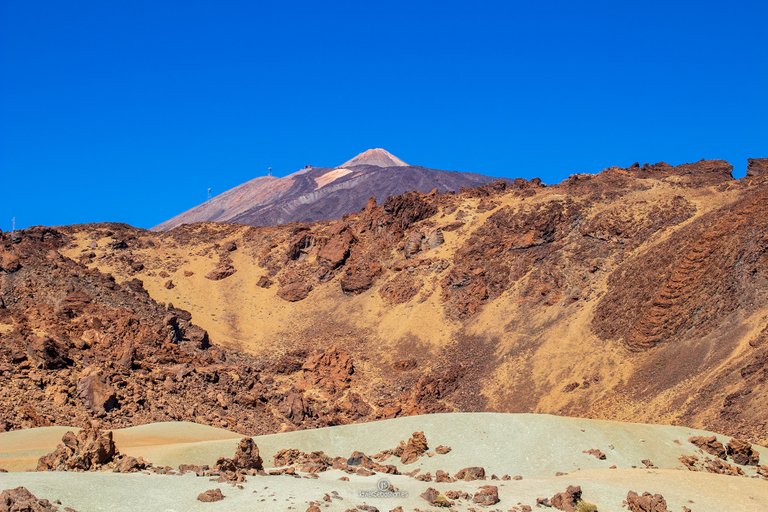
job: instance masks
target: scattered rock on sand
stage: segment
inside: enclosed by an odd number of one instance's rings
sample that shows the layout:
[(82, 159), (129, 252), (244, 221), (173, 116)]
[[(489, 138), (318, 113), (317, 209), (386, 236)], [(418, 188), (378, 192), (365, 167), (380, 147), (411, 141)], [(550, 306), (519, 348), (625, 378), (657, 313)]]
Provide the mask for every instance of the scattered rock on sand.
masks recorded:
[(659, 494), (651, 494), (645, 491), (642, 495), (638, 495), (635, 491), (629, 491), (625, 502), (630, 512), (668, 512), (667, 504), (663, 496)]
[(568, 486), (566, 491), (555, 494), (550, 500), (551, 506), (556, 508), (565, 512), (573, 512), (575, 511), (579, 501), (581, 501), (582, 490), (580, 486)]
[(215, 502), (223, 500), (225, 496), (223, 494), (221, 490), (219, 488), (215, 489), (208, 490), (203, 492), (198, 495), (197, 500), (203, 502)]
[(440, 445), (435, 448), (435, 452), (438, 454), (443, 455), (448, 453), (451, 451), (451, 447), (443, 445)]
[(478, 491), (474, 495), (472, 501), (480, 505), (488, 506), (493, 505), (499, 502), (498, 491), (498, 486), (486, 485), (480, 487)]

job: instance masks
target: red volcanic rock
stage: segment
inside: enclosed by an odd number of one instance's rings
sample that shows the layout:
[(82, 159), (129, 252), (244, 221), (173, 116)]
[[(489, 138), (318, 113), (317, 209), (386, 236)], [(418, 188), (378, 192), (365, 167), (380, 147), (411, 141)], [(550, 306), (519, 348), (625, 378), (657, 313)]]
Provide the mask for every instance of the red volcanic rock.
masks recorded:
[(485, 480), (486, 476), (484, 468), (480, 467), (468, 467), (463, 469), (462, 469), (455, 474), (454, 477), (457, 480), (471, 481), (474, 480)]
[(759, 461), (759, 453), (753, 449), (750, 442), (742, 439), (733, 438), (726, 446), (727, 454), (732, 457), (733, 461), (737, 464), (744, 465), (758, 465)]
[(443, 445), (440, 445), (435, 448), (435, 452), (438, 454), (443, 455), (449, 453), (451, 450), (451, 448), (447, 446)]
[(218, 487), (217, 489), (213, 489), (205, 491), (197, 496), (197, 500), (203, 502), (217, 502), (223, 500), (225, 497), (222, 492)]
[(402, 464), (410, 464), (418, 460), (418, 458), (426, 452), (428, 448), (427, 440), (423, 432), (414, 432), (407, 442), (401, 442), (399, 446), (393, 452), (396, 456), (400, 456), (400, 460)]
[(19, 256), (14, 253), (8, 251), (0, 252), (0, 271), (8, 273), (12, 273), (18, 271), (21, 267), (21, 262)]
[(487, 506), (493, 505), (499, 502), (498, 487), (490, 485), (486, 485), (480, 487), (478, 491), (473, 495), (472, 501), (480, 505)]
[(278, 289), (277, 294), (280, 298), (290, 302), (296, 302), (305, 299), (314, 287), (309, 282), (295, 281), (296, 282), (291, 282), (282, 286)]
[(695, 436), (690, 438), (687, 440), (705, 452), (720, 458), (722, 459), (726, 459), (726, 450), (723, 444), (717, 440), (716, 436)]
[(710, 459), (705, 462), (704, 468), (709, 472), (713, 473), (734, 476), (743, 476), (744, 472), (737, 466), (729, 464), (720, 459)]
[(625, 501), (626, 505), (630, 512), (668, 512), (667, 504), (663, 496), (659, 494), (651, 494), (645, 491), (642, 495), (638, 495), (635, 491), (629, 491)]
[(110, 411), (118, 406), (118, 403), (115, 390), (107, 381), (105, 376), (98, 370), (93, 368), (89, 368), (84, 371), (82, 376), (77, 383), (77, 395), (91, 411), (98, 414), (102, 414)]
[(345, 223), (338, 229), (318, 252), (318, 258), (328, 263), (332, 268), (336, 268), (344, 264), (350, 253), (351, 247), (355, 240), (354, 236)]
[(52, 452), (40, 458), (37, 467), (37, 471), (86, 471), (97, 470), (113, 462), (118, 453), (114, 443), (111, 431), (101, 432), (98, 427), (90, 426), (76, 433), (68, 432), (62, 437), (62, 443)]
[(560, 510), (567, 512), (574, 512), (578, 503), (581, 499), (582, 491), (580, 486), (568, 486), (566, 491), (555, 494), (550, 500), (551, 506)]
[(247, 437), (240, 440), (237, 447), (234, 455), (231, 459), (223, 457), (219, 458), (213, 469), (224, 472), (236, 472), (240, 470), (254, 470), (258, 471), (263, 470), (263, 462), (260, 456), (258, 448), (252, 438)]
[(57, 512), (59, 509), (51, 504), (48, 500), (43, 499), (39, 499), (24, 487), (17, 487), (17, 488), (5, 490), (0, 493), (0, 512)]
[(124, 455), (115, 463), (114, 472), (119, 473), (130, 473), (142, 471), (151, 467), (151, 464), (147, 463), (142, 457), (136, 458)]

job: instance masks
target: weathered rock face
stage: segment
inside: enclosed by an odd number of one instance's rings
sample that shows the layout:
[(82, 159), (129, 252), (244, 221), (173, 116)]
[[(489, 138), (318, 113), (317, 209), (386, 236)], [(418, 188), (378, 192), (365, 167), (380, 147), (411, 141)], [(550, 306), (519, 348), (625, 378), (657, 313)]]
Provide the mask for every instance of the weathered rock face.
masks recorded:
[(757, 177), (768, 176), (768, 158), (749, 158), (748, 161), (746, 176), (749, 177)]
[(5, 490), (0, 493), (0, 512), (57, 512), (59, 509), (51, 504), (48, 500), (43, 499), (39, 499), (24, 487), (17, 487), (17, 488)]
[(67, 432), (62, 439), (62, 443), (51, 453), (40, 458), (38, 462), (37, 471), (88, 471), (97, 470), (113, 462), (118, 453), (114, 443), (111, 431), (102, 432), (97, 428), (86, 428), (75, 434), (71, 432)]
[(626, 500), (626, 505), (630, 512), (668, 512), (667, 504), (663, 496), (659, 494), (651, 494), (645, 491), (642, 495), (638, 495), (635, 491), (629, 491)]

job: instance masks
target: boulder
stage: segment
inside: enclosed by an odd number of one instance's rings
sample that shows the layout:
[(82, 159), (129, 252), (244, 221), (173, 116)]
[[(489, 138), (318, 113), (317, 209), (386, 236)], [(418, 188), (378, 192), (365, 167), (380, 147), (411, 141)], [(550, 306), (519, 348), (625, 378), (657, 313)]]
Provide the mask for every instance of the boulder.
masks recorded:
[(568, 486), (566, 491), (555, 494), (550, 500), (551, 506), (565, 512), (575, 512), (579, 501), (581, 500), (582, 491), (580, 486)]
[(668, 512), (667, 504), (663, 496), (659, 494), (651, 494), (645, 491), (642, 495), (638, 495), (635, 491), (629, 491), (625, 501), (626, 501), (626, 505), (630, 512)]
[(456, 503), (448, 499), (446, 496), (436, 489), (429, 487), (426, 491), (421, 494), (420, 497), (427, 501), (431, 505), (437, 507), (444, 507), (446, 508), (451, 507)]
[(100, 370), (89, 368), (84, 371), (82, 376), (77, 383), (77, 395), (92, 412), (102, 414), (111, 411), (119, 406), (115, 390)]
[(217, 489), (213, 489), (205, 491), (197, 496), (197, 500), (203, 502), (217, 502), (223, 500), (225, 496), (223, 494), (221, 490), (218, 487)]
[(472, 501), (480, 505), (487, 506), (493, 505), (499, 502), (498, 490), (498, 486), (485, 485), (480, 487), (478, 491), (473, 495)]
[(453, 476), (457, 480), (471, 481), (476, 480), (485, 480), (486, 476), (484, 468), (480, 467), (468, 467), (462, 469)]

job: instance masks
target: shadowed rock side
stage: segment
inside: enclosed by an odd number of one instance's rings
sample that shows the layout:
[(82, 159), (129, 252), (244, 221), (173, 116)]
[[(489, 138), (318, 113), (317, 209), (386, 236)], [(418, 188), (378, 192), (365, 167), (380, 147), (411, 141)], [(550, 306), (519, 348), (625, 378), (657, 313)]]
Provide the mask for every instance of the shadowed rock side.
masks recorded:
[[(749, 177), (734, 181), (726, 161), (704, 161), (675, 167), (664, 164), (610, 168), (597, 175), (575, 175), (557, 186), (545, 187), (537, 180), (494, 183), (455, 194), (404, 193), (336, 221), (261, 228), (216, 224), (195, 224), (160, 233), (104, 224), (60, 228), (55, 246), (44, 246), (37, 231), (22, 234), (19, 245), (4, 239), (4, 257), (3, 294), (6, 305), (2, 336), (52, 354), (46, 368), (35, 366), (23, 380), (39, 400), (35, 407), (52, 411), (55, 394), (32, 379), (73, 374), (113, 385), (120, 405), (151, 391), (165, 398), (166, 387), (188, 389), (207, 403), (191, 415), (191, 406), (153, 410), (160, 417), (188, 418), (223, 426), (247, 414), (246, 426), (259, 431), (451, 410), (535, 411), (634, 421), (688, 424), (764, 442), (768, 437), (766, 387), (768, 355), (768, 179), (753, 160)], [(26, 275), (48, 274), (45, 255), (68, 262), (60, 283), (72, 282), (70, 291), (55, 291), (50, 308), (55, 309), (79, 281), (102, 270), (99, 279), (122, 291), (140, 278), (148, 292), (132, 294), (154, 307), (152, 316), (160, 327), (170, 302), (184, 308), (211, 338), (212, 347), (191, 350), (195, 343), (167, 343), (169, 349), (190, 359), (151, 362), (141, 373), (141, 386), (123, 385), (104, 357), (97, 373), (82, 373), (93, 357), (88, 349), (50, 350), (35, 337), (47, 329), (54, 343), (75, 344), (86, 330), (82, 320), (58, 316), (53, 330), (48, 315), (29, 317), (27, 292), (34, 283)], [(217, 362), (227, 368), (205, 379), (197, 369), (178, 380), (169, 368), (209, 367)], [(65, 379), (71, 385), (64, 403), (82, 407), (73, 376)], [(126, 422), (121, 406), (104, 412), (107, 421)], [(39, 258), (26, 262), (23, 248), (42, 245)], [(103, 295), (87, 294), (98, 303), (117, 292), (109, 289)], [(31, 421), (16, 414), (10, 428)], [(77, 305), (86, 299), (74, 295), (63, 303)], [(96, 401), (108, 404), (108, 390)]]

